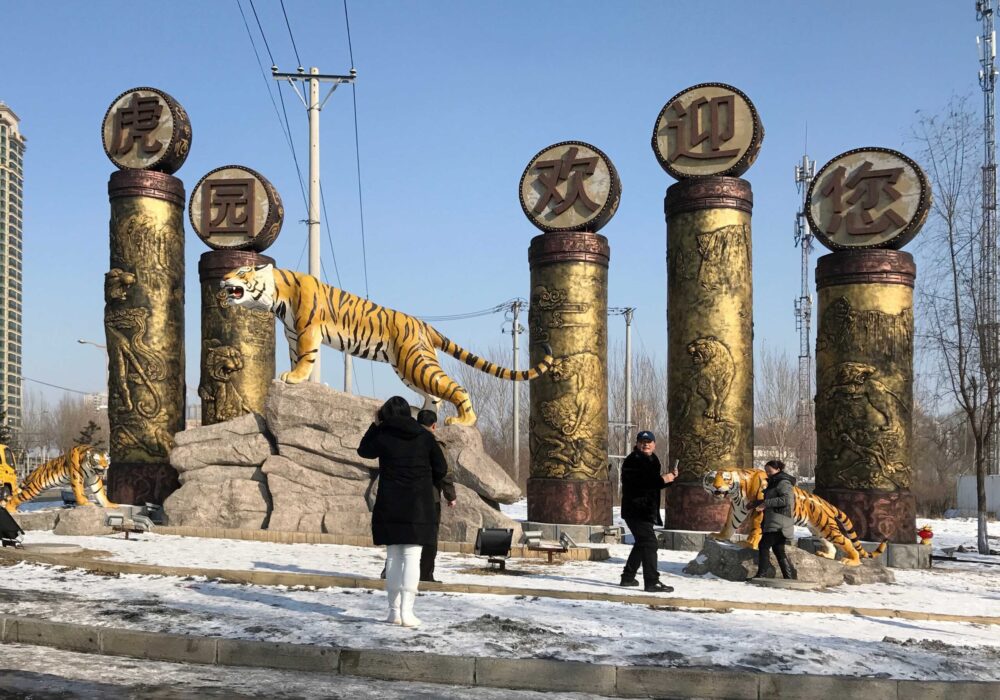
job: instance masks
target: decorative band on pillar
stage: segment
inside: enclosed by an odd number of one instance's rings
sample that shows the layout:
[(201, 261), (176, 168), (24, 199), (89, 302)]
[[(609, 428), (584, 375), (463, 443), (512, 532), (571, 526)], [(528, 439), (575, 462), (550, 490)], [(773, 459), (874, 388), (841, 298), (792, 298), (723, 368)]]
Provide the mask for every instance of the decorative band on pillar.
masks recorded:
[(610, 259), (610, 248), (606, 236), (589, 232), (552, 232), (534, 237), (529, 246), (529, 265), (533, 268), (560, 262), (583, 262), (596, 264), (608, 268)]
[(183, 207), (185, 202), (185, 191), (183, 183), (180, 179), (168, 174), (156, 171), (144, 170), (118, 170), (111, 174), (108, 184), (108, 195), (110, 200), (126, 197), (147, 197), (163, 200), (172, 204)]
[(818, 297), (816, 424), (817, 440), (816, 493), (847, 513), (861, 539), (910, 543), (915, 541), (915, 500), (910, 491), (912, 477), (913, 289), (917, 269), (910, 253), (887, 249), (849, 249), (819, 257), (816, 270)]
[(674, 214), (711, 209), (735, 209), (751, 215), (753, 207), (753, 196), (750, 183), (744, 179), (725, 176), (714, 176), (696, 179), (682, 180), (669, 187), (664, 200), (665, 215), (669, 217)]
[(201, 284), (202, 321), (201, 372), (198, 393), (202, 403), (202, 424), (207, 425), (233, 419), (250, 412), (262, 414), (267, 394), (275, 374), (275, 327), (272, 314), (265, 310), (242, 310), (229, 306), (220, 283), (224, 276), (235, 269), (275, 263), (273, 259), (253, 251), (220, 250), (203, 253), (199, 261), (199, 276)]

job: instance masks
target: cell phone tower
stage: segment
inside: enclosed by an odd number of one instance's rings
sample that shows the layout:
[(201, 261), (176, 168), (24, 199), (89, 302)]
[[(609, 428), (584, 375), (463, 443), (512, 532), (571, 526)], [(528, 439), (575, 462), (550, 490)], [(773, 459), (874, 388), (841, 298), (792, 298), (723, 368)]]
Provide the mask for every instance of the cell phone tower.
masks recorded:
[[(984, 159), (982, 169), (982, 233), (980, 241), (980, 329), (981, 361), (985, 382), (995, 382), (1000, 360), (997, 335), (1000, 330), (998, 315), (998, 267), (995, 140), (995, 99), (994, 90), (997, 76), (994, 20), (992, 0), (976, 0), (976, 15), (982, 26), (982, 33), (977, 39), (980, 66), (979, 78), (984, 100)], [(1000, 474), (1000, 437), (997, 424), (998, 414), (996, 390), (987, 394), (987, 418), (992, 428), (986, 446), (986, 466), (988, 474)]]
[(798, 386), (797, 419), (799, 439), (798, 452), (799, 476), (811, 476), (813, 471), (812, 457), (813, 429), (811, 326), (812, 300), (809, 281), (809, 268), (814, 236), (806, 215), (806, 207), (809, 185), (815, 174), (815, 163), (804, 154), (801, 163), (795, 166), (794, 175), (796, 187), (802, 198), (802, 205), (796, 215), (794, 240), (801, 252), (801, 282), (800, 295), (794, 302), (796, 328), (800, 336), (800, 347), (798, 359)]

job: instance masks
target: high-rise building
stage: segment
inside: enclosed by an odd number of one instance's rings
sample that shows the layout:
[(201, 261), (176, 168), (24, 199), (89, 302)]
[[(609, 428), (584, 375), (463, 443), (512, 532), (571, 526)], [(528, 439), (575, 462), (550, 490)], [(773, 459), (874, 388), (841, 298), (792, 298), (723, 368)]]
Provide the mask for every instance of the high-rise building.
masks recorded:
[(0, 100), (0, 408), (6, 411), (8, 424), (17, 434), (21, 427), (22, 403), (22, 293), (23, 157), (26, 139), (20, 132), (18, 116)]

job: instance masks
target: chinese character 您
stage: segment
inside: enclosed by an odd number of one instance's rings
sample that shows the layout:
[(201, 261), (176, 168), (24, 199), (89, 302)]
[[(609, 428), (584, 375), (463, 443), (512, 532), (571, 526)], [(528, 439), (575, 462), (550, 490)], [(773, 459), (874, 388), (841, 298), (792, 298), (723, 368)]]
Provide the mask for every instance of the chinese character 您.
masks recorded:
[(120, 157), (129, 153), (135, 143), (139, 141), (141, 153), (151, 155), (163, 149), (162, 143), (152, 138), (152, 133), (159, 125), (163, 107), (157, 96), (143, 97), (134, 93), (130, 104), (121, 107), (115, 112), (111, 151), (114, 155)]
[[(722, 150), (722, 145), (733, 138), (735, 131), (735, 96), (730, 94), (711, 98), (699, 97), (685, 108), (679, 99), (671, 105), (678, 118), (667, 122), (666, 128), (676, 130), (673, 147), (667, 159), (672, 163), (682, 156), (696, 159), (730, 158), (739, 154), (739, 148)], [(710, 149), (703, 151), (694, 149), (707, 140)], [(708, 115), (707, 126), (703, 126), (703, 108), (707, 108)]]
[[(207, 200), (203, 207), (203, 227), (205, 236), (216, 234), (237, 234), (252, 235), (251, 227), (253, 223), (253, 197), (254, 179), (246, 179), (210, 180), (205, 183)], [(213, 208), (217, 213), (212, 216)]]
[[(882, 194), (886, 195), (891, 203), (901, 198), (901, 194), (894, 187), (903, 171), (902, 167), (875, 170), (871, 161), (865, 161), (848, 178), (846, 167), (840, 166), (832, 171), (819, 193), (830, 199), (833, 214), (826, 226), (826, 233), (833, 235), (838, 231), (846, 217), (846, 230), (849, 235), (868, 235), (884, 233), (893, 226), (903, 228), (907, 222), (893, 209), (888, 208), (877, 218), (870, 213), (878, 204)], [(844, 210), (860, 202), (859, 210), (848, 211), (845, 216)]]
[[(537, 215), (541, 213), (551, 200), (556, 203), (552, 210), (556, 216), (568, 210), (578, 199), (590, 212), (596, 211), (600, 206), (589, 198), (584, 185), (584, 177), (594, 174), (599, 157), (577, 158), (578, 148), (573, 146), (558, 160), (538, 161), (535, 165), (535, 169), (540, 171), (537, 182), (541, 183), (545, 189), (532, 211)], [(566, 196), (561, 195), (556, 188), (559, 182), (567, 181)]]

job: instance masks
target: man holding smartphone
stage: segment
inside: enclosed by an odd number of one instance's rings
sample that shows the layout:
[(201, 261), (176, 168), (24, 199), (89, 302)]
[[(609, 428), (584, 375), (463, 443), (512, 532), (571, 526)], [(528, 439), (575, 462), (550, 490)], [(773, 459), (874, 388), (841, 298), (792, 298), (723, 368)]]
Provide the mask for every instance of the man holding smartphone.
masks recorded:
[(634, 538), (634, 543), (622, 573), (620, 585), (627, 587), (640, 585), (635, 577), (641, 565), (643, 572), (643, 580), (645, 592), (673, 592), (673, 588), (660, 582), (657, 567), (657, 552), (658, 546), (653, 526), (663, 524), (660, 514), (661, 490), (674, 481), (677, 476), (677, 468), (666, 474), (661, 474), (661, 465), (655, 453), (655, 436), (651, 431), (643, 430), (637, 434), (634, 450), (623, 462), (621, 470), (622, 493), (621, 514)]

